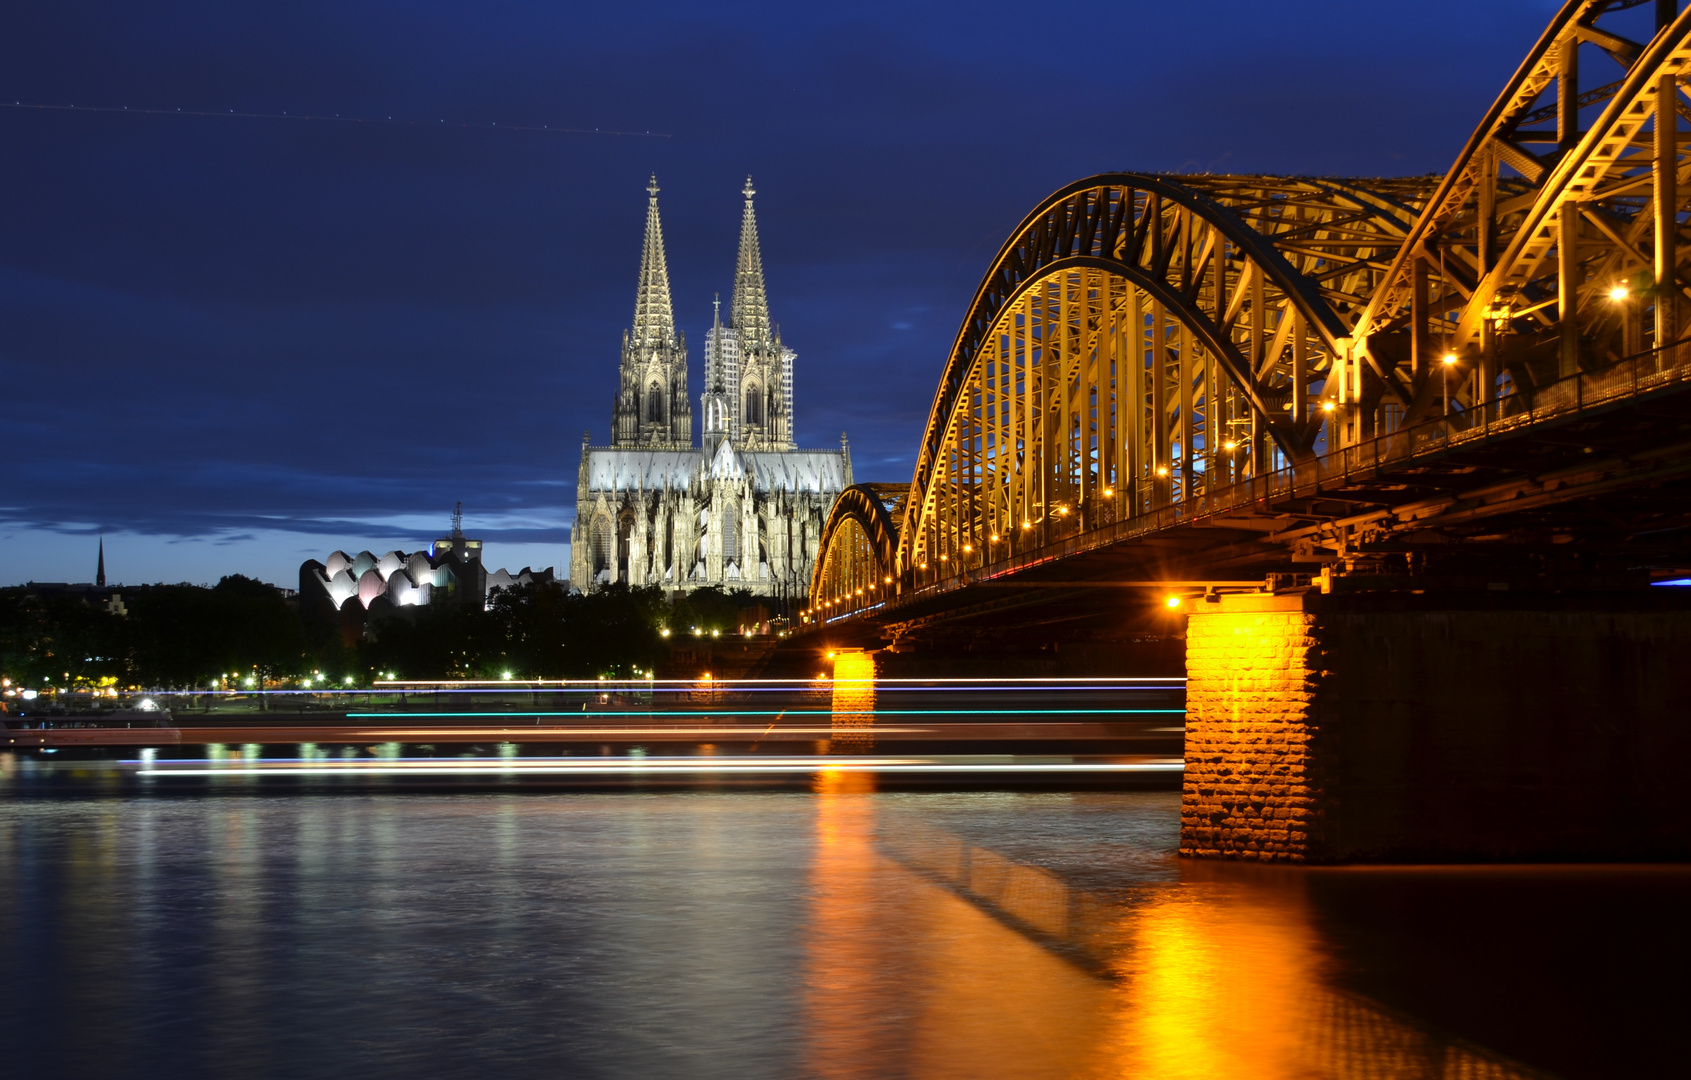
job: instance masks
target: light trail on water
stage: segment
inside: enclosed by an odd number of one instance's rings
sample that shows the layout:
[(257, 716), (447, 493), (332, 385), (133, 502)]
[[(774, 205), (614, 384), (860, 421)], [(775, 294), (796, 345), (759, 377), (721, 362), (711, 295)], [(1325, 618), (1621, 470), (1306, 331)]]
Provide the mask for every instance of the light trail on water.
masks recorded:
[(485, 759), (252, 759), (162, 763), (145, 759), (126, 759), (119, 764), (145, 775), (174, 777), (284, 775), (294, 776), (369, 775), (439, 776), (500, 774), (536, 776), (683, 775), (786, 775), (843, 772), (886, 774), (956, 774), (961, 775), (1178, 773), (1185, 767), (1182, 758), (1088, 761), (1052, 758), (1019, 760), (1009, 756), (951, 757), (796, 756), (692, 757), (629, 756), (601, 758), (540, 757)]

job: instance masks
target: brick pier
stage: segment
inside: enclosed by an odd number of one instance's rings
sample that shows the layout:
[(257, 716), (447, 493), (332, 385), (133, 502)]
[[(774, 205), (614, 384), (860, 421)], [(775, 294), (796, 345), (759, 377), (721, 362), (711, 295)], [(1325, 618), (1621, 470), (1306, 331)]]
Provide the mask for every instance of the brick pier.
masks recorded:
[(1245, 594), (1197, 605), (1187, 621), (1188, 698), (1181, 852), (1188, 856), (1300, 862), (1519, 859), (1691, 858), (1691, 785), (1683, 779), (1691, 751), (1691, 614), (1678, 590), (1642, 590), (1634, 594), (1563, 595)]

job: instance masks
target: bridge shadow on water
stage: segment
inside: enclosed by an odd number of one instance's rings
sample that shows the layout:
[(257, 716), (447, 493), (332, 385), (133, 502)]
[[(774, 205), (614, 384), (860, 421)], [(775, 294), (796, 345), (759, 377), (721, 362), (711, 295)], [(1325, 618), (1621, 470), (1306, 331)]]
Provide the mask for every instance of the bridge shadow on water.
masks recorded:
[[(1691, 883), (1687, 868), (1497, 867), (1316, 869), (1178, 860), (1153, 847), (1138, 852), (1133, 884), (1086, 880), (1089, 867), (1034, 843), (1018, 853), (907, 813), (885, 813), (867, 777), (838, 773), (819, 782), (809, 1002), (820, 1061), (853, 1063), (896, 1056), (920, 1076), (1471, 1078), (1638, 1075), (1669, 1059), (1673, 1003), (1654, 994), (1642, 969), (1617, 980), (1615, 968), (1652, 966), (1620, 951), (1653, 942), (1683, 956), (1688, 942), (1616, 931), (1633, 917), (1666, 926)], [(925, 947), (919, 954), (890, 956), (877, 919), (915, 926)], [(913, 1013), (893, 1024), (882, 1011), (890, 972), (898, 972)], [(1570, 901), (1603, 927), (1597, 941), (1576, 942), (1564, 923)], [(817, 1068), (817, 1075), (862, 1075), (853, 1065)], [(921, 887), (890, 885), (908, 877)]]

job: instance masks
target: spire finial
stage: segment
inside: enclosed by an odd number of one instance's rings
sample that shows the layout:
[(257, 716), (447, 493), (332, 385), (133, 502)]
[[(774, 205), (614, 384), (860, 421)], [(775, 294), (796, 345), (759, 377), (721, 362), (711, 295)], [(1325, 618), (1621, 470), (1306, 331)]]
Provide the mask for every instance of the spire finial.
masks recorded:
[(99, 542), (99, 548), (96, 579), (95, 585), (103, 589), (106, 585), (106, 577), (103, 553), (103, 536), (101, 536)]
[(753, 184), (752, 177), (748, 174), (747, 180), (743, 189), (743, 193), (749, 203), (756, 192)]
[(654, 173), (651, 174), (647, 190), (651, 199), (654, 203), (660, 190)]

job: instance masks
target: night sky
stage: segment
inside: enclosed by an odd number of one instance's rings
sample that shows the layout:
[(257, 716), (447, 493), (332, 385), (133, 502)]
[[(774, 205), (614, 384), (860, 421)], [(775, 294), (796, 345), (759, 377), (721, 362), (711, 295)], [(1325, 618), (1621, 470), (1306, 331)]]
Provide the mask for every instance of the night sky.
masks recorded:
[[(1051, 190), (1082, 176), (1113, 170), (1402, 175), (1443, 171), (1558, 5), (1544, 0), (1042, 4), (123, 4), (18, 1), (0, 12), (0, 334), (5, 448), (0, 463), (0, 583), (91, 579), (102, 533), (112, 581), (210, 581), (237, 571), (291, 586), (301, 561), (338, 549), (415, 550), (443, 532), (458, 499), (492, 566), (566, 566), (581, 435), (607, 442), (621, 334), (632, 314), (648, 174), (657, 172), (678, 324), (687, 335), (695, 415), (713, 292), (730, 292), (744, 178), (754, 176), (771, 310), (796, 359), (798, 443), (828, 448), (849, 432), (857, 479), (904, 482), (950, 340), (991, 257), (1020, 218)], [(298, 114), (384, 119), (381, 123), (294, 119)]]

